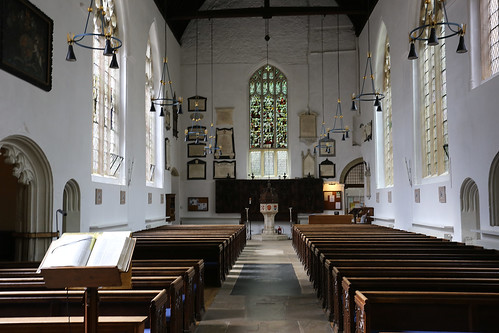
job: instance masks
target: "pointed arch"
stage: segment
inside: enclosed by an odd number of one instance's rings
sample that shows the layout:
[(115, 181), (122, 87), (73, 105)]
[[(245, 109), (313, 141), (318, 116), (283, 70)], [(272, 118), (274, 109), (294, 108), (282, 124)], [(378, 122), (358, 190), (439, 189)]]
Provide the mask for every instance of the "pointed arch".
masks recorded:
[(54, 231), (52, 222), (53, 216), (52, 210), (53, 206), (53, 179), (51, 167), (43, 151), (34, 141), (27, 137), (15, 134), (0, 141), (0, 154), (3, 158), (3, 162), (13, 166), (13, 174), (18, 180), (19, 186), (17, 192), (17, 208), (15, 226), (15, 231), (18, 236), (15, 241), (15, 260), (27, 260), (32, 261), (41, 260), (47, 248), (51, 241), (51, 237), (40, 238), (39, 233), (49, 233)]
[(67, 232), (80, 232), (80, 218), (81, 196), (80, 188), (78, 184), (75, 179), (70, 179), (66, 184), (64, 188), (63, 197), (63, 209), (67, 215), (62, 217), (62, 228), (57, 227), (62, 233)]
[(461, 215), (462, 241), (468, 243), (474, 240), (480, 239), (480, 235), (476, 230), (480, 230), (479, 207), (479, 193), (477, 185), (474, 180), (470, 178), (467, 178), (463, 181), (460, 192)]
[(248, 174), (252, 174), (256, 177), (276, 177), (287, 173), (289, 176), (288, 147), (288, 80), (282, 71), (273, 65), (266, 64), (255, 71), (251, 76), (249, 80), (249, 154)]
[(491, 165), (489, 176), (489, 195), (490, 223), (491, 226), (499, 226), (499, 166), (499, 152), (495, 157)]

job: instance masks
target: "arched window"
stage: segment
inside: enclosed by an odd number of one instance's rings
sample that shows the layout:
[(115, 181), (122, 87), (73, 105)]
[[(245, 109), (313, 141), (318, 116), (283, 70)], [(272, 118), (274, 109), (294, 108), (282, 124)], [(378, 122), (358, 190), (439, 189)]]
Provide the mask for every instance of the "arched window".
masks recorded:
[[(421, 81), (420, 94), (421, 147), (422, 159), (422, 177), (438, 176), (448, 171), (448, 158), (444, 152), (444, 144), (448, 144), (447, 117), (446, 65), (446, 50), (445, 39), (440, 39), (438, 45), (434, 46), (429, 46), (423, 42), (419, 43), (420, 47), (419, 54), (423, 54), (419, 61), (420, 83)], [(437, 20), (442, 22), (444, 14), (439, 6), (436, 13)], [(420, 18), (420, 22), (424, 22), (425, 4), (427, 1), (423, 0)], [(437, 35), (443, 35), (445, 25), (437, 26)], [(426, 4), (433, 7), (433, 1)], [(429, 8), (432, 12), (434, 8)]]
[(499, 226), (499, 154), (497, 154), (494, 159), (491, 166), (489, 177), (489, 196), (490, 204), (489, 202), (490, 214), (490, 226)]
[(249, 107), (250, 129), (249, 133), (250, 137), (249, 162), (249, 173), (257, 177), (277, 177), (288, 173), (288, 129), (287, 125), (288, 111), (288, 83), (286, 78), (280, 70), (273, 66), (269, 65), (265, 65), (257, 70), (251, 77), (249, 81)]
[(385, 97), (383, 103), (383, 136), (384, 158), (384, 177), (385, 187), (392, 186), (394, 185), (393, 176), (393, 152), (392, 129), (392, 100), (391, 77), (390, 45), (388, 37), (386, 37), (385, 46), (384, 67), (383, 90)]
[(481, 47), (482, 79), (486, 79), (499, 72), (499, 0), (480, 0), (481, 32)]
[(146, 47), (145, 70), (145, 132), (146, 136), (145, 140), (146, 148), (146, 182), (155, 182), (156, 157), (156, 113), (150, 111), (150, 102), (153, 95), (154, 84), (153, 83), (153, 69), (151, 51), (151, 44), (149, 39)]
[[(93, 102), (93, 121), (92, 172), (97, 175), (106, 176), (117, 177), (121, 163), (122, 157), (120, 157), (120, 115), (119, 102), (120, 70), (108, 68), (112, 57), (104, 56), (102, 50), (93, 50), (93, 92), (92, 96)], [(118, 36), (118, 28), (114, 0), (103, 0), (102, 3), (105, 14), (104, 18), (105, 22), (106, 31), (112, 30), (113, 36)], [(93, 46), (103, 48), (103, 39), (94, 36), (93, 42)], [(94, 33), (98, 34), (100, 30), (100, 24), (99, 20), (94, 20)]]

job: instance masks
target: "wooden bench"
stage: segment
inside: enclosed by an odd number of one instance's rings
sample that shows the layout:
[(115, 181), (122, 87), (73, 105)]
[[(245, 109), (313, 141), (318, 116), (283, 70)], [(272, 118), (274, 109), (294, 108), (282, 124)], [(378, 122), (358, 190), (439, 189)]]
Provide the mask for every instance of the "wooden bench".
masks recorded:
[(455, 277), (455, 274), (449, 274), (449, 277), (348, 277), (344, 277), (342, 283), (342, 302), (343, 306), (335, 309), (334, 324), (337, 325), (336, 331), (343, 331), (343, 333), (353, 333), (355, 326), (355, 314), (354, 299), (355, 291), (360, 290), (393, 291), (439, 291), (470, 292), (490, 292), (499, 293), (499, 277), (495, 278), (463, 278)]
[(467, 332), (498, 332), (497, 309), (499, 305), (499, 293), (449, 292), (424, 292), (402, 291), (356, 291), (355, 297), (356, 333), (366, 333), (382, 331), (388, 332), (399, 331), (428, 331)]
[[(350, 278), (376, 277), (377, 278), (422, 278), (426, 277), (439, 278), (446, 278), (450, 277), (457, 278), (475, 279), (479, 278), (484, 279), (499, 279), (499, 268), (463, 267), (458, 265), (454, 267), (438, 267), (434, 265), (423, 267), (416, 266), (412, 267), (408, 266), (404, 267), (396, 266), (376, 266), (334, 266), (333, 273), (335, 284), (332, 293), (328, 299), (329, 304), (326, 308), (330, 310), (330, 319), (334, 324), (336, 329), (340, 331), (343, 323), (343, 311), (345, 307), (344, 297), (344, 291), (342, 287), (342, 282), (345, 277)], [(349, 304), (354, 304), (352, 299)]]
[(139, 268), (146, 267), (144, 268), (156, 267), (160, 269), (164, 267), (194, 267), (195, 272), (194, 281), (194, 297), (195, 315), (197, 320), (201, 320), (202, 315), (205, 311), (204, 290), (204, 261), (196, 259), (151, 259), (147, 260), (132, 260), (132, 268)]
[[(149, 318), (145, 326), (150, 328), (152, 333), (165, 332), (164, 327), (168, 326), (168, 332), (183, 333), (181, 313), (172, 308), (170, 320), (165, 316), (171, 305), (169, 293), (165, 290), (99, 290), (99, 316), (145, 316)], [(50, 291), (16, 291), (0, 292), (0, 317), (17, 317), (26, 318), (30, 317), (83, 316), (84, 312), (84, 290)]]
[(203, 259), (205, 268), (205, 281), (206, 285), (216, 286), (220, 286), (225, 276), (226, 272), (225, 263), (223, 259), (223, 244), (216, 242), (199, 242), (195, 241), (189, 242), (178, 242), (157, 238), (138, 238), (133, 255), (133, 260), (144, 259)]
[(322, 214), (318, 215), (314, 214), (310, 215), (309, 214), (308, 223), (311, 224), (352, 224), (353, 222), (353, 215), (349, 214), (344, 215)]
[[(85, 330), (83, 317), (79, 316), (77, 317), (22, 317), (0, 318), (0, 332), (37, 333), (65, 333), (70, 331), (76, 333), (83, 333)], [(98, 333), (144, 333), (146, 316), (101, 316), (98, 320)]]

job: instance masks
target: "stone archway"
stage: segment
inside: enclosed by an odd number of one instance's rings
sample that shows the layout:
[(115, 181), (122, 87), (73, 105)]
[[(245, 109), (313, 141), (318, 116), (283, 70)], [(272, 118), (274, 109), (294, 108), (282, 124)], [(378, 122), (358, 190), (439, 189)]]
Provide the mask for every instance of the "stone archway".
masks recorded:
[[(365, 164), (363, 158), (358, 158), (353, 160), (345, 166), (340, 175), (340, 183), (344, 184), (345, 192), (345, 213), (349, 213), (353, 207), (364, 206), (364, 196), (370, 198), (370, 173), (369, 169), (365, 170)], [(369, 171), (369, 173), (365, 172)]]
[(473, 243), (474, 240), (480, 239), (480, 233), (476, 231), (480, 230), (479, 203), (479, 194), (477, 184), (470, 178), (466, 178), (463, 182), (460, 193), (461, 209), (461, 225), (462, 241), (466, 243)]
[(16, 197), (16, 207), (14, 227), (15, 261), (37, 261), (42, 259), (53, 236), (52, 212), (53, 202), (53, 178), (51, 168), (45, 155), (39, 146), (32, 139), (19, 135), (13, 135), (0, 140), (0, 162), (11, 166), (13, 176), (17, 178), (18, 186), (13, 191), (12, 195)]
[(80, 232), (80, 214), (81, 198), (80, 189), (78, 184), (75, 179), (70, 179), (66, 184), (64, 188), (63, 197), (63, 209), (66, 214), (62, 216), (62, 223), (61, 228), (58, 224), (57, 229), (62, 233), (67, 232)]

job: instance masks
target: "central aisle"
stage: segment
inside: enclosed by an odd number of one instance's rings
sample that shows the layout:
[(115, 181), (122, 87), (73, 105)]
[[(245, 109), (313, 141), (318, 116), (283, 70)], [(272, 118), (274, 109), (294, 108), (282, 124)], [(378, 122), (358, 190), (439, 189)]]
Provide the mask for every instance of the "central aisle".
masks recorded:
[(288, 333), (329, 333), (333, 331), (320, 305), (315, 292), (289, 240), (285, 241), (260, 241), (250, 240), (217, 294), (213, 302), (207, 309), (206, 313), (194, 333), (244, 332), (269, 333), (283, 332)]

